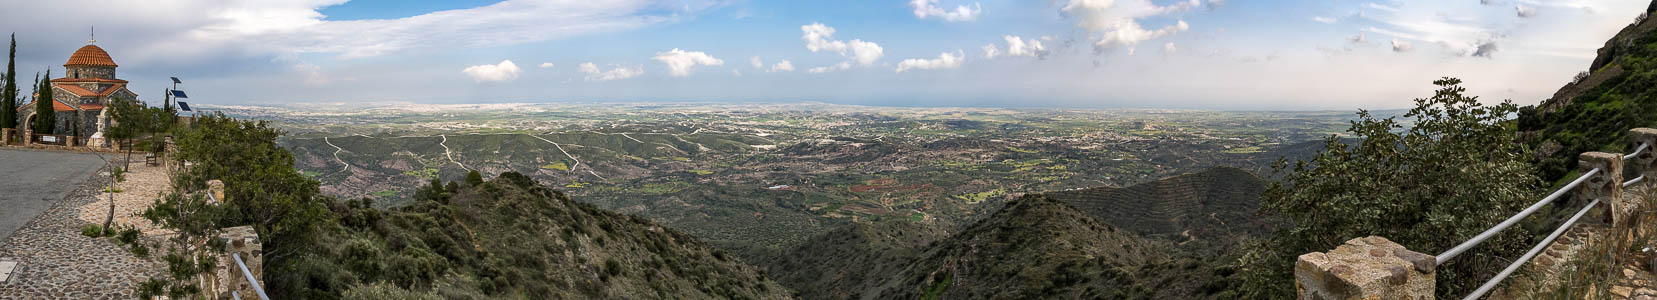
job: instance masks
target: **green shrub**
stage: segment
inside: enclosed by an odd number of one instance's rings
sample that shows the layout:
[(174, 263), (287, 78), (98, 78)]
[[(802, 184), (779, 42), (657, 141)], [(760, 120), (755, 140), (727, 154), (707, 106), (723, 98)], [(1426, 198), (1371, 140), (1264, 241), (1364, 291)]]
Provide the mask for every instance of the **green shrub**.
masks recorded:
[(120, 231), (117, 235), (117, 240), (124, 244), (133, 244), (137, 242), (139, 237), (140, 233), (137, 229), (131, 227), (127, 227)]
[(95, 224), (87, 224), (82, 226), (81, 231), (82, 235), (89, 237), (96, 238), (101, 237), (103, 233), (102, 229), (99, 225)]

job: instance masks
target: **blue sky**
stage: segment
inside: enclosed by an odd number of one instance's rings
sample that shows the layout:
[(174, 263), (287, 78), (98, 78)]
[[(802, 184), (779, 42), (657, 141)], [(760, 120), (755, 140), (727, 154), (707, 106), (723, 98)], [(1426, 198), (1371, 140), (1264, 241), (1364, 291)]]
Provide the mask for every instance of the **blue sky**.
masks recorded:
[(1598, 47), (1650, 3), (1630, 0), (1283, 1), (1203, 0), (1057, 0), (1047, 1), (945, 0), (741, 1), (699, 0), (652, 1), (480, 0), (422, 1), (359, 0), (229, 1), (207, 0), (140, 1), (61, 0), (11, 4), (0, 15), (0, 29), (18, 32), (20, 71), (60, 70), (69, 53), (86, 43), (87, 27), (98, 26), (98, 44), (109, 51), (141, 97), (158, 97), (169, 76), (182, 77), (197, 104), (280, 104), (302, 102), (371, 102), (462, 103), (546, 101), (817, 101), (865, 105), (1309, 110), (1314, 109), (1399, 108), (1431, 93), (1430, 81), (1444, 75), (1464, 78), (1471, 92), (1490, 102), (1511, 99), (1522, 104), (1538, 103), (1588, 65)]

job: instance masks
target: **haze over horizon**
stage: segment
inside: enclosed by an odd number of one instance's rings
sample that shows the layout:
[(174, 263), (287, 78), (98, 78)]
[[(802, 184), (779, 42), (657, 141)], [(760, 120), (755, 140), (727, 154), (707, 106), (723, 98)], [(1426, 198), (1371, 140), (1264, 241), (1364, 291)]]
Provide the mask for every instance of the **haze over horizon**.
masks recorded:
[[(402, 101), (421, 103), (483, 103), (569, 101), (804, 101), (883, 106), (1054, 107), (1303, 110), (1407, 107), (1413, 98), (1430, 96), (1430, 80), (1449, 75), (1465, 80), (1470, 93), (1490, 102), (1511, 99), (1521, 104), (1537, 104), (1587, 66), (1604, 40), (1632, 21), (1647, 3), (1636, 1), (1237, 1), (1061, 0), (1038, 3), (950, 0), (884, 1), (474, 1), (387, 1), (369, 0), (104, 2), (106, 1), (28, 1), (0, 14), (0, 24), (17, 31), (19, 72), (52, 70), (58, 76), (69, 53), (87, 42), (89, 27), (97, 26), (97, 44), (108, 50), (142, 99), (154, 101), (170, 75), (182, 77), (195, 103), (262, 105), (317, 102)], [(104, 9), (83, 11), (90, 4)]]

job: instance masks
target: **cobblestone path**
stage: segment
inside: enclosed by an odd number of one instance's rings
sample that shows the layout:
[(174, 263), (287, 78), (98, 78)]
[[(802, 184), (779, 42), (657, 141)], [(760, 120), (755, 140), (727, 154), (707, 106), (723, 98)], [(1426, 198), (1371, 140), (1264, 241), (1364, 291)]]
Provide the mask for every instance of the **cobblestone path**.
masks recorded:
[(42, 214), (0, 243), (0, 260), (12, 260), (18, 263), (8, 280), (0, 285), (0, 299), (134, 299), (138, 281), (162, 274), (165, 270), (165, 264), (156, 260), (138, 258), (109, 240), (89, 238), (80, 234), (80, 227), (88, 222), (81, 220), (81, 207), (99, 200), (101, 184), (108, 181), (106, 170), (100, 170), (65, 198), (56, 202)]

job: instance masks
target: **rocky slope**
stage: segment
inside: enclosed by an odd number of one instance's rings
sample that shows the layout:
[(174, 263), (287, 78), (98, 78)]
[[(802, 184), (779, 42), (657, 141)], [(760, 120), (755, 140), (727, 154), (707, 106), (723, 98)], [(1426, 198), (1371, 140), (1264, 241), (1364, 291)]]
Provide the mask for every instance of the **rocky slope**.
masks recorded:
[[(1539, 162), (1539, 176), (1546, 180), (1554, 180), (1563, 177), (1575, 168), (1576, 153), (1591, 151), (1607, 151), (1620, 152), (1632, 150), (1625, 142), (1627, 130), (1632, 128), (1657, 126), (1657, 89), (1650, 88), (1657, 78), (1657, 23), (1642, 17), (1622, 30), (1606, 42), (1587, 70), (1575, 80), (1563, 86), (1555, 95), (1536, 106), (1523, 108), (1518, 118), (1518, 128), (1521, 132), (1521, 138), (1534, 149), (1534, 156)], [(1647, 16), (1657, 8), (1655, 4), (1646, 11)]]

